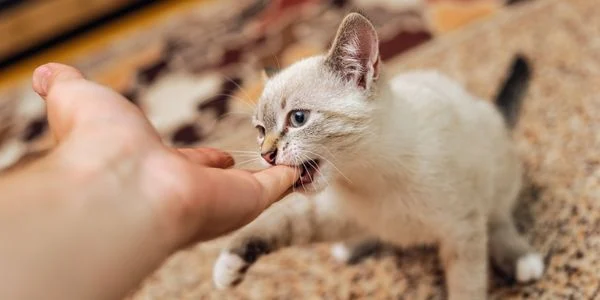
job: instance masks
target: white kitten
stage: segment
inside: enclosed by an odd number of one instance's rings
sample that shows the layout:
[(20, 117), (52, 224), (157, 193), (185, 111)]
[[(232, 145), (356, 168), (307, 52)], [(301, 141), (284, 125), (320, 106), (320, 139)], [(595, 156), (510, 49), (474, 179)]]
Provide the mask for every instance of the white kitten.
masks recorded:
[(214, 278), (217, 287), (224, 288), (241, 282), (244, 271), (262, 255), (293, 244), (352, 239), (345, 247), (337, 245), (335, 251), (339, 259), (350, 261), (365, 248), (356, 240), (379, 241), (401, 247), (420, 244), (439, 244), (450, 299), (485, 299), (487, 289), (488, 249), (494, 263), (503, 271), (522, 282), (540, 278), (544, 268), (542, 260), (518, 234), (510, 215), (521, 186), (521, 164), (511, 142), (509, 129), (515, 124), (521, 97), (530, 72), (524, 60), (516, 60), (512, 74), (498, 98), (496, 106), (476, 98), (448, 78), (434, 72), (411, 72), (388, 81), (381, 77), (377, 34), (370, 22), (358, 13), (347, 15), (341, 24), (335, 42), (327, 55), (309, 58), (297, 63), (268, 80), (255, 115), (262, 155), (268, 163), (301, 166), (303, 175), (296, 185), (297, 189), (312, 195), (306, 200), (292, 196), (275, 205), (257, 220), (235, 234), (215, 265)]

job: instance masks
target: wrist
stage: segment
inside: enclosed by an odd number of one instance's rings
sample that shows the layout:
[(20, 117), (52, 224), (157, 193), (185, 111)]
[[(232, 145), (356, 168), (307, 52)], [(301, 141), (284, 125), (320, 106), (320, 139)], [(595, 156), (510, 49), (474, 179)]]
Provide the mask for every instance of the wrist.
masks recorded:
[[(99, 298), (118, 298), (127, 292), (158, 266), (171, 252), (172, 246), (158, 212), (153, 205), (154, 199), (147, 199), (141, 183), (145, 166), (143, 156), (116, 159), (108, 163), (78, 164), (71, 159), (65, 160), (58, 149), (47, 157), (21, 170), (7, 176), (0, 183), (2, 190), (9, 190), (0, 205), (12, 205), (6, 210), (4, 206), (0, 210), (7, 214), (3, 228), (15, 233), (10, 239), (13, 243), (4, 257), (8, 261), (28, 261), (27, 266), (15, 266), (15, 282), (28, 282), (33, 285), (44, 286), (45, 294), (62, 298), (92, 299)], [(125, 280), (113, 274), (131, 274)], [(83, 260), (73, 261), (83, 256)]]

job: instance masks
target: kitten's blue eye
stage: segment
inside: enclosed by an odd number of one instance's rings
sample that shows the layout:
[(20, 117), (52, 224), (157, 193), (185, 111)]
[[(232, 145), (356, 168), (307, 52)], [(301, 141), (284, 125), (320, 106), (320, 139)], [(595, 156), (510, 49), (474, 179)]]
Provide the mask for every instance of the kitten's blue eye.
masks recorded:
[(309, 113), (308, 111), (297, 110), (290, 112), (289, 122), (290, 120), (290, 125), (293, 127), (300, 127), (304, 125), (308, 119)]

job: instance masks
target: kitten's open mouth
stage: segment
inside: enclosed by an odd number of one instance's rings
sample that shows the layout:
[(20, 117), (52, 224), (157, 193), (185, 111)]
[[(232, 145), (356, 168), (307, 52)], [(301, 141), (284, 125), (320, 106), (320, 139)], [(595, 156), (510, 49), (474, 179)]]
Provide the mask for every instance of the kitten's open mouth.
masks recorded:
[(294, 186), (297, 187), (303, 187), (313, 182), (313, 181), (317, 175), (319, 168), (320, 161), (317, 159), (315, 160), (308, 160), (304, 162), (300, 165), (298, 166), (301, 170), (301, 175), (299, 179), (295, 184)]

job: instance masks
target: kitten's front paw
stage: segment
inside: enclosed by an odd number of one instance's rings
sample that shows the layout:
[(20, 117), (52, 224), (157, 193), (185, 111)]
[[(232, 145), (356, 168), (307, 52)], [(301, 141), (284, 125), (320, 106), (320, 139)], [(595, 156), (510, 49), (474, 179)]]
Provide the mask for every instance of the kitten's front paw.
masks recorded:
[(226, 289), (230, 287), (234, 286), (238, 284), (242, 281), (245, 271), (248, 267), (250, 265), (246, 262), (239, 256), (233, 253), (227, 251), (223, 251), (218, 258), (214, 266), (213, 273), (213, 279), (215, 286), (219, 289)]
[(520, 282), (527, 282), (539, 279), (543, 275), (544, 267), (544, 263), (542, 258), (539, 254), (535, 253), (529, 253), (519, 258), (517, 262), (516, 269), (516, 279)]

